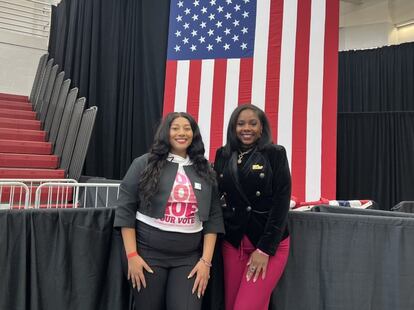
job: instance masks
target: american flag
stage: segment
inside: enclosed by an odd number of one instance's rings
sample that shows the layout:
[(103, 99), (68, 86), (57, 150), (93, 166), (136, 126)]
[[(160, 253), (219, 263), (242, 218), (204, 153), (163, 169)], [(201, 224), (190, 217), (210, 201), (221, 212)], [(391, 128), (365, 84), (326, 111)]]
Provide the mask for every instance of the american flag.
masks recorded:
[(293, 187), (291, 193), (301, 201), (313, 201), (321, 198), (335, 199), (336, 185), (336, 136), (337, 70), (339, 0), (171, 0), (164, 98), (164, 114), (173, 111), (186, 111), (193, 115), (199, 124), (205, 145), (208, 158), (213, 162), (216, 149), (225, 144), (227, 124), (231, 113), (238, 104), (251, 103), (263, 109), (270, 120), (274, 142), (285, 146), (291, 167)]

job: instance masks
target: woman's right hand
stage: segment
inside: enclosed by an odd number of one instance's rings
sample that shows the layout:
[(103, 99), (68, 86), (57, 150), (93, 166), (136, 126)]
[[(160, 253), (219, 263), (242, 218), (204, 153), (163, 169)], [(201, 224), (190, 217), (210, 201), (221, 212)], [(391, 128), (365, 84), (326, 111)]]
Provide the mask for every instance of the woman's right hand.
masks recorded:
[(144, 273), (144, 268), (147, 272), (151, 273), (155, 273), (153, 271), (141, 256), (137, 255), (128, 259), (128, 280), (131, 280), (133, 288), (135, 288), (136, 287), (138, 291), (140, 291), (142, 287), (146, 288), (146, 283)]

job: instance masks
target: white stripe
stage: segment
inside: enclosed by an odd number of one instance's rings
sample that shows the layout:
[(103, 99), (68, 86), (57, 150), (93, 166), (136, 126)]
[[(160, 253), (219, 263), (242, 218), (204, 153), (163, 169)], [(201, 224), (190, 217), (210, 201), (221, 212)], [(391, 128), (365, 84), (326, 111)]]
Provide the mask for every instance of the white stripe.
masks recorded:
[[(208, 160), (210, 150), (210, 134), (212, 106), (213, 85), (214, 71), (214, 60), (209, 59), (207, 60), (202, 60), (200, 88), (199, 116), (198, 122), (205, 148), (205, 155)], [(179, 76), (176, 78), (179, 79)]]
[(271, 0), (257, 0), (257, 7), (256, 20), (255, 37), (253, 63), (252, 86), (252, 104), (253, 104), (264, 110), (265, 104), (266, 81), (267, 67), (268, 39), (269, 34), (270, 12), (270, 8)]
[(232, 112), (238, 105), (239, 78), (240, 72), (240, 59), (228, 59), (227, 64), (226, 80), (225, 93), (224, 118), (223, 125), (223, 146), (226, 142), (227, 134), (227, 128), (230, 116)]
[(278, 130), (277, 143), (282, 145), (286, 148), (289, 164), (291, 163), (292, 153), (293, 106), (294, 88), (295, 55), (296, 36), (297, 16), (297, 0), (284, 0), (282, 35), (281, 54), (279, 96)]
[(175, 97), (174, 112), (185, 112), (187, 109), (188, 86), (189, 76), (190, 64), (190, 60), (181, 60), (177, 62), (177, 71), (176, 86)]
[(309, 57), (308, 100), (308, 106), (307, 111), (308, 119), (307, 123), (306, 154), (306, 201), (318, 200), (321, 195), (321, 158), (322, 154), (321, 149), (322, 145), (322, 114), (323, 92), (324, 51), (325, 23), (325, 13), (326, 7), (325, 0), (313, 0), (311, 10), (310, 38)]

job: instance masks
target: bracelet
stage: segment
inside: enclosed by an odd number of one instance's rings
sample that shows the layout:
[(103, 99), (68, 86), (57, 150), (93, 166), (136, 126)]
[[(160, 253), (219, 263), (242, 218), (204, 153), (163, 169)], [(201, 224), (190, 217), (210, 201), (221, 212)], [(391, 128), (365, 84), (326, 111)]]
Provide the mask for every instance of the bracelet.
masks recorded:
[(261, 254), (267, 256), (265, 257), (269, 257), (269, 254), (268, 254), (264, 252), (258, 248), (256, 250)]
[(212, 267), (212, 264), (208, 261), (201, 257), (199, 260), (199, 261), (203, 262), (206, 266), (211, 267)]
[(131, 252), (127, 254), (127, 258), (129, 259), (133, 257), (138, 256), (138, 255), (137, 251), (133, 251), (135, 252)]

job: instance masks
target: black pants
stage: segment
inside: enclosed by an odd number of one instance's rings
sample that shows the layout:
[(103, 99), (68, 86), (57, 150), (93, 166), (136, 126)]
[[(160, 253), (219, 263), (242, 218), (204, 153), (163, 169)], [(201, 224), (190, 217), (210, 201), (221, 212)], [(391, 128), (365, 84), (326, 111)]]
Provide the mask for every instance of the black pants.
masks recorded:
[(197, 310), (201, 309), (201, 299), (197, 298), (197, 293), (192, 294), (192, 289), (196, 276), (188, 280), (189, 274), (197, 262), (201, 254), (201, 241), (202, 236), (201, 232), (189, 234), (182, 233), (166, 232), (145, 224), (141, 222), (137, 222), (137, 240), (138, 252), (152, 269), (154, 274), (144, 271), (147, 287), (141, 288), (140, 293), (134, 288), (134, 297), (137, 310)]

